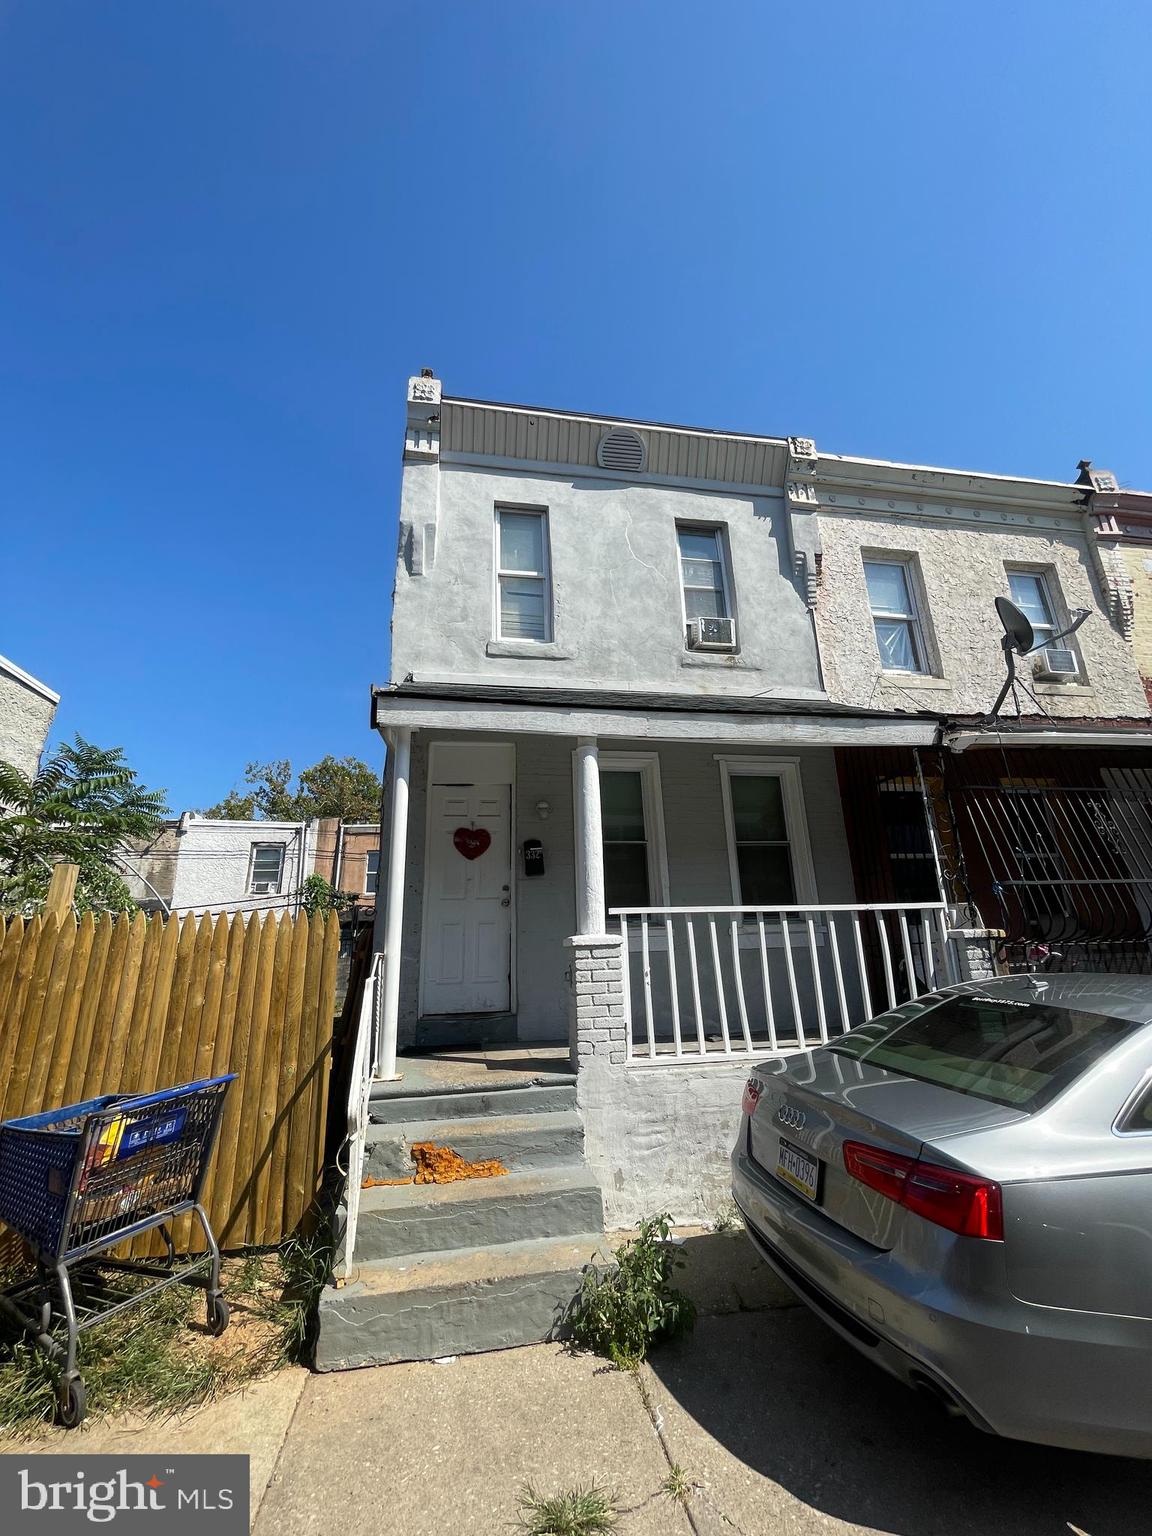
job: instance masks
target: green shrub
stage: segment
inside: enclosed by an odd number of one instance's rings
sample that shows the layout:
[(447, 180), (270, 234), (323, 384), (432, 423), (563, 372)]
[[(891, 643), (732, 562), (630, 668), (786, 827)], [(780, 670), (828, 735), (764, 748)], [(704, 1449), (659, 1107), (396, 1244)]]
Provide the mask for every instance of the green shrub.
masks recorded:
[(670, 1241), (671, 1220), (665, 1212), (640, 1222), (637, 1236), (625, 1242), (617, 1252), (615, 1265), (603, 1272), (591, 1264), (585, 1269), (582, 1287), (568, 1314), (568, 1328), (574, 1343), (607, 1357), (621, 1369), (634, 1369), (646, 1357), (653, 1344), (689, 1331), (695, 1322), (695, 1309), (691, 1301), (671, 1283), (673, 1272), (683, 1262)]

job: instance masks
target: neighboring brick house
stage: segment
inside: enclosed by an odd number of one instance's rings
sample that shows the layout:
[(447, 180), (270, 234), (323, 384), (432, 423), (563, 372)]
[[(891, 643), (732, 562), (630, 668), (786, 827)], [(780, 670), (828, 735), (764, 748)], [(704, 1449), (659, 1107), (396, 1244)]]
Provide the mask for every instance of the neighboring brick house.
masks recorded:
[(36, 772), (60, 698), (58, 694), (5, 657), (0, 656), (0, 759), (10, 762), (30, 776)]
[(319, 819), (315, 825), (315, 871), (343, 894), (355, 897), (355, 908), (358, 919), (363, 919), (374, 913), (379, 869), (380, 847), (380, 828), (378, 822), (357, 823), (347, 822), (332, 817)]
[(1101, 576), (1110, 593), (1117, 622), (1129, 637), (1147, 696), (1152, 705), (1152, 492), (1120, 489), (1112, 472), (1093, 470), (1089, 461), (1081, 462), (1082, 483), (1091, 485), (1091, 518)]

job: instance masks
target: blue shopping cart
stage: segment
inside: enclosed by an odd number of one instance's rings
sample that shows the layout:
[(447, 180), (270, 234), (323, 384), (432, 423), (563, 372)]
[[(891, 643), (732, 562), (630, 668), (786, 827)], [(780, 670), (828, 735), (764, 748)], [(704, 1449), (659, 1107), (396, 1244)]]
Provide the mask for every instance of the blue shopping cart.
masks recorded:
[[(112, 1095), (0, 1123), (0, 1219), (29, 1243), (36, 1265), (36, 1275), (0, 1292), (0, 1306), (60, 1367), (57, 1416), (66, 1427), (76, 1426), (85, 1414), (85, 1388), (77, 1363), (79, 1333), (172, 1284), (183, 1283), (206, 1289), (208, 1332), (219, 1336), (229, 1324), (229, 1309), (220, 1289), (220, 1250), (200, 1200), (232, 1073), (141, 1096)], [(205, 1236), (208, 1253), (178, 1263), (169, 1225), (185, 1212), (194, 1214)], [(108, 1258), (109, 1248), (158, 1228), (167, 1250), (165, 1258), (154, 1262)], [(147, 1277), (154, 1283), (128, 1290), (115, 1288), (103, 1272)]]

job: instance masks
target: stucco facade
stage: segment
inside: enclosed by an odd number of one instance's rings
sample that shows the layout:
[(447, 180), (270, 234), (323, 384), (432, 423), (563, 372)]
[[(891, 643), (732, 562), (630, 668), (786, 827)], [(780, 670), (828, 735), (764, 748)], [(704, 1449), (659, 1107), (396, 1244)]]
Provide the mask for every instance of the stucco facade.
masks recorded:
[[(133, 872), (125, 875), (132, 897), (142, 906), (169, 910), (180, 915), (213, 912), (285, 913), (297, 910), (299, 886), (315, 867), (315, 823), (213, 820), (186, 813), (178, 821), (165, 823), (151, 840), (125, 854), (125, 862)], [(276, 888), (265, 892), (253, 891), (255, 848), (279, 848), (279, 877), (270, 883)]]
[[(1009, 597), (1009, 570), (1042, 572), (1056, 624), (1063, 629), (1080, 608), (1090, 615), (1068, 643), (1077, 652), (1079, 675), (1058, 682), (1033, 675), (1034, 661), (1023, 657), (1018, 670), (1041, 706), (1021, 694), (1022, 714), (1102, 719), (1143, 717), (1148, 709), (1134, 656), (1111, 594), (1102, 581), (1080, 487), (822, 458), (811, 482), (819, 511), (821, 546), (816, 617), (824, 676), (830, 697), (843, 703), (889, 708), (929, 709), (950, 715), (985, 714), (990, 708), (1005, 678), (995, 597)], [(902, 561), (910, 573), (926, 655), (920, 673), (885, 670), (876, 641), (864, 569), (865, 558)]]
[[(822, 696), (805, 581), (805, 554), (812, 520), (804, 509), (792, 515), (781, 490), (789, 449), (784, 439), (726, 439), (685, 429), (654, 429), (646, 446), (648, 468), (665, 458), (679, 474), (629, 473), (597, 465), (597, 442), (612, 422), (436, 400), (410, 408), (392, 622), (392, 678), (515, 683), (548, 687), (634, 688), (700, 694)], [(552, 616), (547, 642), (508, 640), (498, 636), (495, 571), (496, 509), (543, 511), (547, 518)], [(736, 638), (730, 655), (685, 650), (677, 525), (722, 530)], [(546, 457), (563, 451), (568, 457), (562, 468)]]
[(10, 762), (26, 774), (33, 775), (38, 766), (59, 701), (59, 695), (9, 660), (0, 655), (0, 759)]
[[(373, 691), (373, 722), (390, 744), (377, 934), (382, 1075), (401, 1072), (405, 1050), (505, 1039), (570, 1042), (588, 1151), (611, 1221), (623, 1224), (663, 1207), (680, 1219), (709, 1220), (723, 1200), (743, 1074), (736, 1030), (790, 1015), (823, 1021), (830, 1000), (858, 1023), (886, 987), (936, 984), (930, 962), (936, 929), (958, 975), (989, 964), (989, 937), (977, 917), (960, 933), (941, 884), (948, 847), (932, 838), (922, 796), (918, 750), (946, 751), (948, 717), (985, 717), (1006, 675), (994, 599), (1010, 596), (1008, 569), (1042, 573), (1055, 635), (1081, 608), (1089, 611), (1071, 643), (1077, 676), (1058, 683), (1035, 677), (1023, 658), (1021, 709), (1038, 719), (1144, 720), (1148, 715), (1121, 591), (1094, 538), (1089, 487), (835, 457), (804, 437), (757, 437), (450, 398), (430, 373), (410, 380), (393, 616), (391, 683)], [(744, 878), (731, 775), (791, 784), (782, 818), (793, 880), (783, 897)], [(917, 668), (884, 668), (863, 564), (866, 555), (902, 565), (915, 592), (922, 653)], [(648, 863), (642, 897), (613, 898), (602, 798), (613, 770), (644, 778), (643, 813), (632, 814)], [(725, 639), (710, 653), (687, 623), (695, 560), (723, 570)], [(464, 975), (478, 943), (503, 962), (505, 987), (443, 988), (437, 967)], [(849, 932), (867, 907), (878, 948), (845, 967), (830, 906)], [(503, 558), (504, 515), (538, 520), (524, 558)], [(523, 598), (535, 632), (506, 638), (501, 591)], [(766, 912), (788, 912), (771, 944), (764, 936)], [(686, 554), (685, 530), (704, 536)]]

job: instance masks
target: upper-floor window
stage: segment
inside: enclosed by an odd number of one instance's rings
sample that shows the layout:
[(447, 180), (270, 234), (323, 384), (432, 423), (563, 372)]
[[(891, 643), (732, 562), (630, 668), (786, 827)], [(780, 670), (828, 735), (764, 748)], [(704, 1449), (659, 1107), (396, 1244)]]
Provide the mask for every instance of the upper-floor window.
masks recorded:
[(678, 530), (684, 616), (686, 625), (694, 619), (732, 617), (731, 591), (721, 530), (717, 528), (680, 526)]
[(364, 892), (369, 895), (375, 895), (378, 888), (379, 860), (379, 850), (370, 850), (366, 857), (365, 881)]
[(551, 639), (551, 600), (548, 558), (547, 515), (543, 512), (497, 507), (497, 638), (508, 640), (547, 641)]
[(1050, 590), (1044, 574), (1035, 570), (1008, 569), (1008, 577), (1011, 600), (1021, 610), (1031, 623), (1034, 635), (1034, 647), (1038, 649), (1047, 645), (1056, 632), (1055, 613)]
[(279, 894), (281, 890), (284, 860), (284, 844), (253, 843), (251, 853), (249, 889), (251, 894)]
[(923, 630), (917, 607), (911, 561), (900, 558), (865, 557), (864, 567), (870, 607), (878, 649), (884, 670), (923, 673), (928, 671)]

